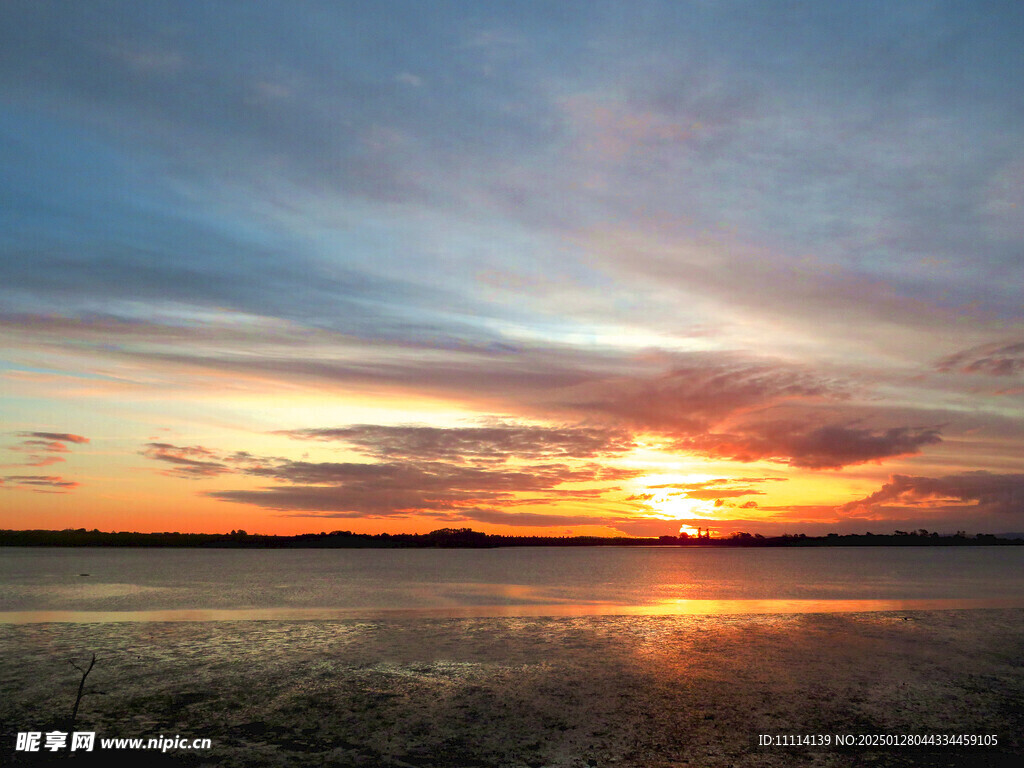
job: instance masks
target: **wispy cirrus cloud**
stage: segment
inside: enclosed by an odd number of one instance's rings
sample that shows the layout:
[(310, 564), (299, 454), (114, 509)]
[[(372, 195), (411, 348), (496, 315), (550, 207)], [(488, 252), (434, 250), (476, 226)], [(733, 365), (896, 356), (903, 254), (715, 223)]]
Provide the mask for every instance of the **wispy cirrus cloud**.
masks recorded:
[(663, 434), (700, 432), (734, 414), (759, 409), (793, 400), (825, 401), (846, 399), (850, 394), (842, 381), (818, 373), (806, 367), (723, 352), (670, 356), (672, 370), (643, 377), (611, 377), (582, 384), (567, 391), (562, 406), (568, 409), (618, 419), (636, 429), (644, 429)]
[(512, 457), (522, 460), (541, 459), (578, 459), (623, 453), (633, 447), (635, 441), (626, 430), (611, 428), (581, 427), (550, 427), (497, 424), (493, 426), (448, 428), (413, 426), (356, 425), (342, 428), (315, 428), (287, 431), (282, 433), (294, 438), (344, 442), (374, 456), (395, 459), (425, 459), (463, 462), (472, 461), (505, 461)]
[(936, 369), (942, 372), (957, 372), (971, 374), (985, 374), (998, 377), (1015, 375), (1024, 372), (1024, 342), (1011, 342), (1009, 343), (995, 343), (983, 345), (959, 352), (940, 359), (936, 364)]
[[(38, 440), (51, 441), (51, 444), (61, 444), (65, 443), (84, 444), (89, 443), (89, 439), (79, 435), (68, 433), (44, 432), (19, 432), (19, 436)], [(65, 450), (63, 444), (58, 450)]]
[(60, 476), (46, 475), (8, 475), (3, 478), (5, 488), (14, 489), (23, 489), (41, 493), (65, 493), (78, 487), (79, 482), (67, 480)]
[(848, 513), (886, 513), (927, 512), (939, 517), (949, 514), (962, 514), (966, 512), (975, 517), (994, 515), (1005, 517), (1007, 524), (1024, 522), (1024, 474), (1002, 474), (979, 470), (952, 474), (940, 477), (927, 477), (907, 475), (894, 475), (877, 491), (863, 498), (842, 505), (841, 511)]
[[(790, 476), (849, 468), (854, 485), (882, 461), (909, 478), (980, 467), (1002, 475), (1021, 470), (1021, 321), (1024, 87), (1019, 5), (836, 3), (819, 12), (776, 2), (678, 4), (653, 0), (638, 14), (608, 3), (570, 5), (555, 13), (543, 4), (406, 5), (318, 3), (299, 15), (282, 4), (259, 4), (241, 25), (229, 4), (126, 4), (112, 15), (79, 4), (0, 3), (0, 211), (2, 383), (18, 388), (16, 424), (45, 424), (50, 413), (75, 414), (84, 425), (126, 393), (142, 395), (119, 427), (155, 468), (253, 497), (249, 509), (404, 510), (530, 514), (523, 502), (612, 510), (611, 494), (586, 497), (571, 471), (617, 463), (635, 441), (665, 464), (767, 462)], [(214, 450), (204, 435), (251, 406), (277, 432), (298, 422), (284, 414), (282, 392), (299, 393), (308, 413), (356, 401), (390, 413), (429, 400), (477, 423), (469, 429), (321, 424), (288, 433), (314, 454), (342, 446), (375, 469)], [(766, 485), (738, 483), (658, 490), (692, 502), (774, 506)], [(56, 432), (20, 435), (12, 453), (32, 466), (60, 465), (83, 446)], [(176, 443), (145, 437), (188, 410)], [(392, 501), (370, 486), (373, 471), (394, 488)], [(277, 484), (264, 489), (226, 487), (237, 478)], [(518, 472), (526, 492), (503, 488)], [(187, 408), (193, 395), (210, 407)]]
[[(720, 458), (748, 461), (763, 458), (817, 470), (914, 453), (921, 447), (938, 442), (936, 433), (899, 426), (875, 431), (829, 424), (827, 407), (850, 401), (864, 384), (854, 386), (840, 375), (823, 373), (810, 366), (737, 352), (660, 352), (644, 357), (611, 348), (585, 350), (540, 343), (450, 345), (443, 340), (367, 343), (329, 331), (306, 331), (292, 324), (242, 316), (201, 323), (197, 319), (178, 324), (97, 316), (79, 324), (69, 318), (39, 317), (23, 327), (45, 333), (53, 344), (95, 350), (95, 354), (175, 370), (297, 383), (325, 384), (341, 391), (353, 387), (372, 387), (395, 392), (416, 391), (465, 403), (473, 401), (550, 420), (583, 419), (598, 426), (566, 432), (560, 449), (567, 457), (621, 449), (640, 431), (675, 438), (679, 447)], [(557, 428), (451, 430), (356, 425), (332, 430), (321, 428), (288, 432), (294, 437), (341, 440), (366, 453), (415, 456), (417, 450), (473, 453), (488, 444), (499, 453), (513, 447), (528, 456), (542, 443), (552, 452)], [(802, 404), (810, 424), (736, 426), (787, 404)], [(181, 346), (186, 338), (192, 343), (187, 351)]]
[(765, 495), (763, 491), (752, 486), (773, 482), (785, 482), (788, 478), (768, 476), (764, 477), (714, 478), (709, 480), (646, 485), (647, 493), (638, 494), (630, 498), (642, 501), (649, 501), (659, 495), (678, 496), (690, 499), (719, 501), (728, 498), (734, 498), (751, 495)]
[(221, 500), (246, 503), (277, 510), (333, 512), (345, 516), (385, 516), (484, 504), (503, 506), (520, 504), (516, 494), (545, 493), (545, 503), (554, 504), (578, 498), (572, 492), (562, 496), (560, 487), (567, 483), (594, 482), (616, 482), (636, 475), (637, 471), (619, 470), (595, 463), (571, 466), (563, 463), (549, 463), (494, 467), (467, 466), (442, 462), (380, 462), (371, 464), (291, 461), (284, 460), (257, 469), (243, 469), (242, 473), (287, 482), (287, 486), (275, 486), (254, 490), (210, 491), (207, 495)]
[[(343, 517), (386, 517), (403, 516), (486, 507), (493, 509), (534, 504), (557, 506), (564, 503), (594, 501), (618, 486), (610, 485), (636, 476), (640, 471), (620, 468), (595, 460), (625, 453), (633, 444), (621, 431), (566, 426), (555, 428), (509, 424), (484, 427), (446, 428), (366, 425), (338, 428), (313, 428), (285, 432), (296, 439), (336, 441), (362, 449), (376, 460), (369, 462), (331, 462), (255, 456), (246, 452), (223, 454), (201, 446), (178, 446), (167, 443), (148, 443), (142, 452), (149, 459), (171, 465), (168, 474), (193, 480), (231, 474), (271, 479), (280, 485), (251, 489), (206, 491), (205, 496), (295, 514), (308, 512)], [(598, 484), (598, 488), (572, 488), (579, 483)]]
[(77, 445), (89, 444), (89, 439), (80, 435), (69, 433), (38, 431), (23, 431), (15, 434), (23, 439), (14, 445), (9, 446), (9, 450), (20, 453), (28, 454), (21, 464), (25, 466), (42, 467), (65, 462), (64, 454), (70, 453), (71, 449), (68, 444)]
[(225, 463), (217, 459), (216, 455), (212, 450), (199, 446), (178, 446), (162, 442), (147, 443), (140, 454), (150, 459), (172, 465), (169, 469), (163, 470), (165, 474), (182, 478), (191, 479), (210, 477), (230, 472), (233, 470)]
[(902, 427), (882, 429), (861, 428), (847, 425), (810, 426), (785, 422), (771, 422), (749, 425), (731, 434), (708, 433), (680, 441), (680, 446), (699, 451), (715, 458), (746, 462), (768, 460), (813, 470), (834, 469), (920, 453), (923, 447), (942, 442), (939, 428), (929, 427), (922, 428)]

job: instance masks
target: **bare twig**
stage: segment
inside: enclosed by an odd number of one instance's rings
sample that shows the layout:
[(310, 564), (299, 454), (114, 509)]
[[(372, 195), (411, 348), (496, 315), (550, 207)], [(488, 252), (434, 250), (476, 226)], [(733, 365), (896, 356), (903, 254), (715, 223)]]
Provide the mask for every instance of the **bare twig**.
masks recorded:
[(77, 694), (70, 720), (69, 731), (73, 731), (81, 699), (83, 698), (86, 679), (96, 663), (96, 657), (94, 652), (87, 668), (83, 669), (72, 659), (68, 661), (75, 669), (82, 673), (82, 677), (79, 685)]

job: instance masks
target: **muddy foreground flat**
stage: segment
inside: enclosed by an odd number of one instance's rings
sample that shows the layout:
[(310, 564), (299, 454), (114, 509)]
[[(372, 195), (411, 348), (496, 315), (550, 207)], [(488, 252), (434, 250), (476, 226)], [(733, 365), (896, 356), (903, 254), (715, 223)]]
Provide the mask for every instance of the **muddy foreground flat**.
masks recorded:
[[(66, 659), (98, 655), (75, 727), (105, 737), (209, 737), (211, 750), (170, 750), (162, 759), (181, 765), (297, 766), (659, 766), (1016, 765), (1024, 754), (1024, 659), (1024, 610), (1008, 609), (777, 615), (538, 617), (372, 621), (53, 623), (0, 626), (0, 711), (3, 763), (31, 764), (33, 755), (14, 751), (16, 732), (58, 730), (73, 705), (79, 677)], [(836, 736), (996, 734), (998, 746), (835, 746)], [(831, 736), (831, 746), (804, 745), (758, 746), (761, 736)]]

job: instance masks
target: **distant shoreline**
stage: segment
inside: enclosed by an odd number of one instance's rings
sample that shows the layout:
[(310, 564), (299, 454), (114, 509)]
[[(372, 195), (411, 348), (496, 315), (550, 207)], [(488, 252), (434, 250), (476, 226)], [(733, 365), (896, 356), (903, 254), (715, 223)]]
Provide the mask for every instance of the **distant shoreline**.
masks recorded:
[(1024, 538), (984, 534), (968, 535), (962, 532), (952, 535), (941, 535), (925, 531), (884, 534), (869, 533), (812, 537), (802, 534), (767, 537), (743, 533), (721, 538), (700, 538), (683, 535), (652, 538), (579, 536), (569, 537), (511, 536), (488, 534), (467, 529), (444, 529), (425, 534), (358, 534), (347, 531), (302, 534), (291, 536), (252, 534), (241, 531), (218, 534), (162, 532), (154, 533), (89, 531), (83, 528), (60, 530), (0, 530), (0, 546), (23, 547), (130, 547), (287, 549), (318, 548), (475, 548), (530, 547), (631, 546), (736, 547), (977, 546), (1005, 546), (1024, 545)]

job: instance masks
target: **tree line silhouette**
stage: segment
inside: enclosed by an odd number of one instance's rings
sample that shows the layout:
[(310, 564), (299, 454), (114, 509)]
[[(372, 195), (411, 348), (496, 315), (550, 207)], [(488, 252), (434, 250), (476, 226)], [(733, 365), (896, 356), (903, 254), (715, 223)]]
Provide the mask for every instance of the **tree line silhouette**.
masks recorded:
[(829, 534), (825, 536), (808, 536), (802, 533), (768, 537), (740, 531), (724, 537), (677, 535), (663, 535), (659, 537), (537, 536), (514, 536), (484, 533), (467, 528), (444, 528), (424, 534), (361, 534), (342, 530), (289, 536), (250, 534), (243, 529), (221, 534), (166, 532), (159, 533), (109, 532), (80, 528), (59, 530), (0, 530), (0, 546), (104, 547), (281, 548), (454, 548), (618, 546), (757, 547), (872, 546), (935, 546), (1024, 545), (1024, 538), (1000, 538), (992, 534), (968, 535), (964, 530), (952, 535), (942, 535), (922, 529), (911, 532), (897, 530), (892, 534)]

